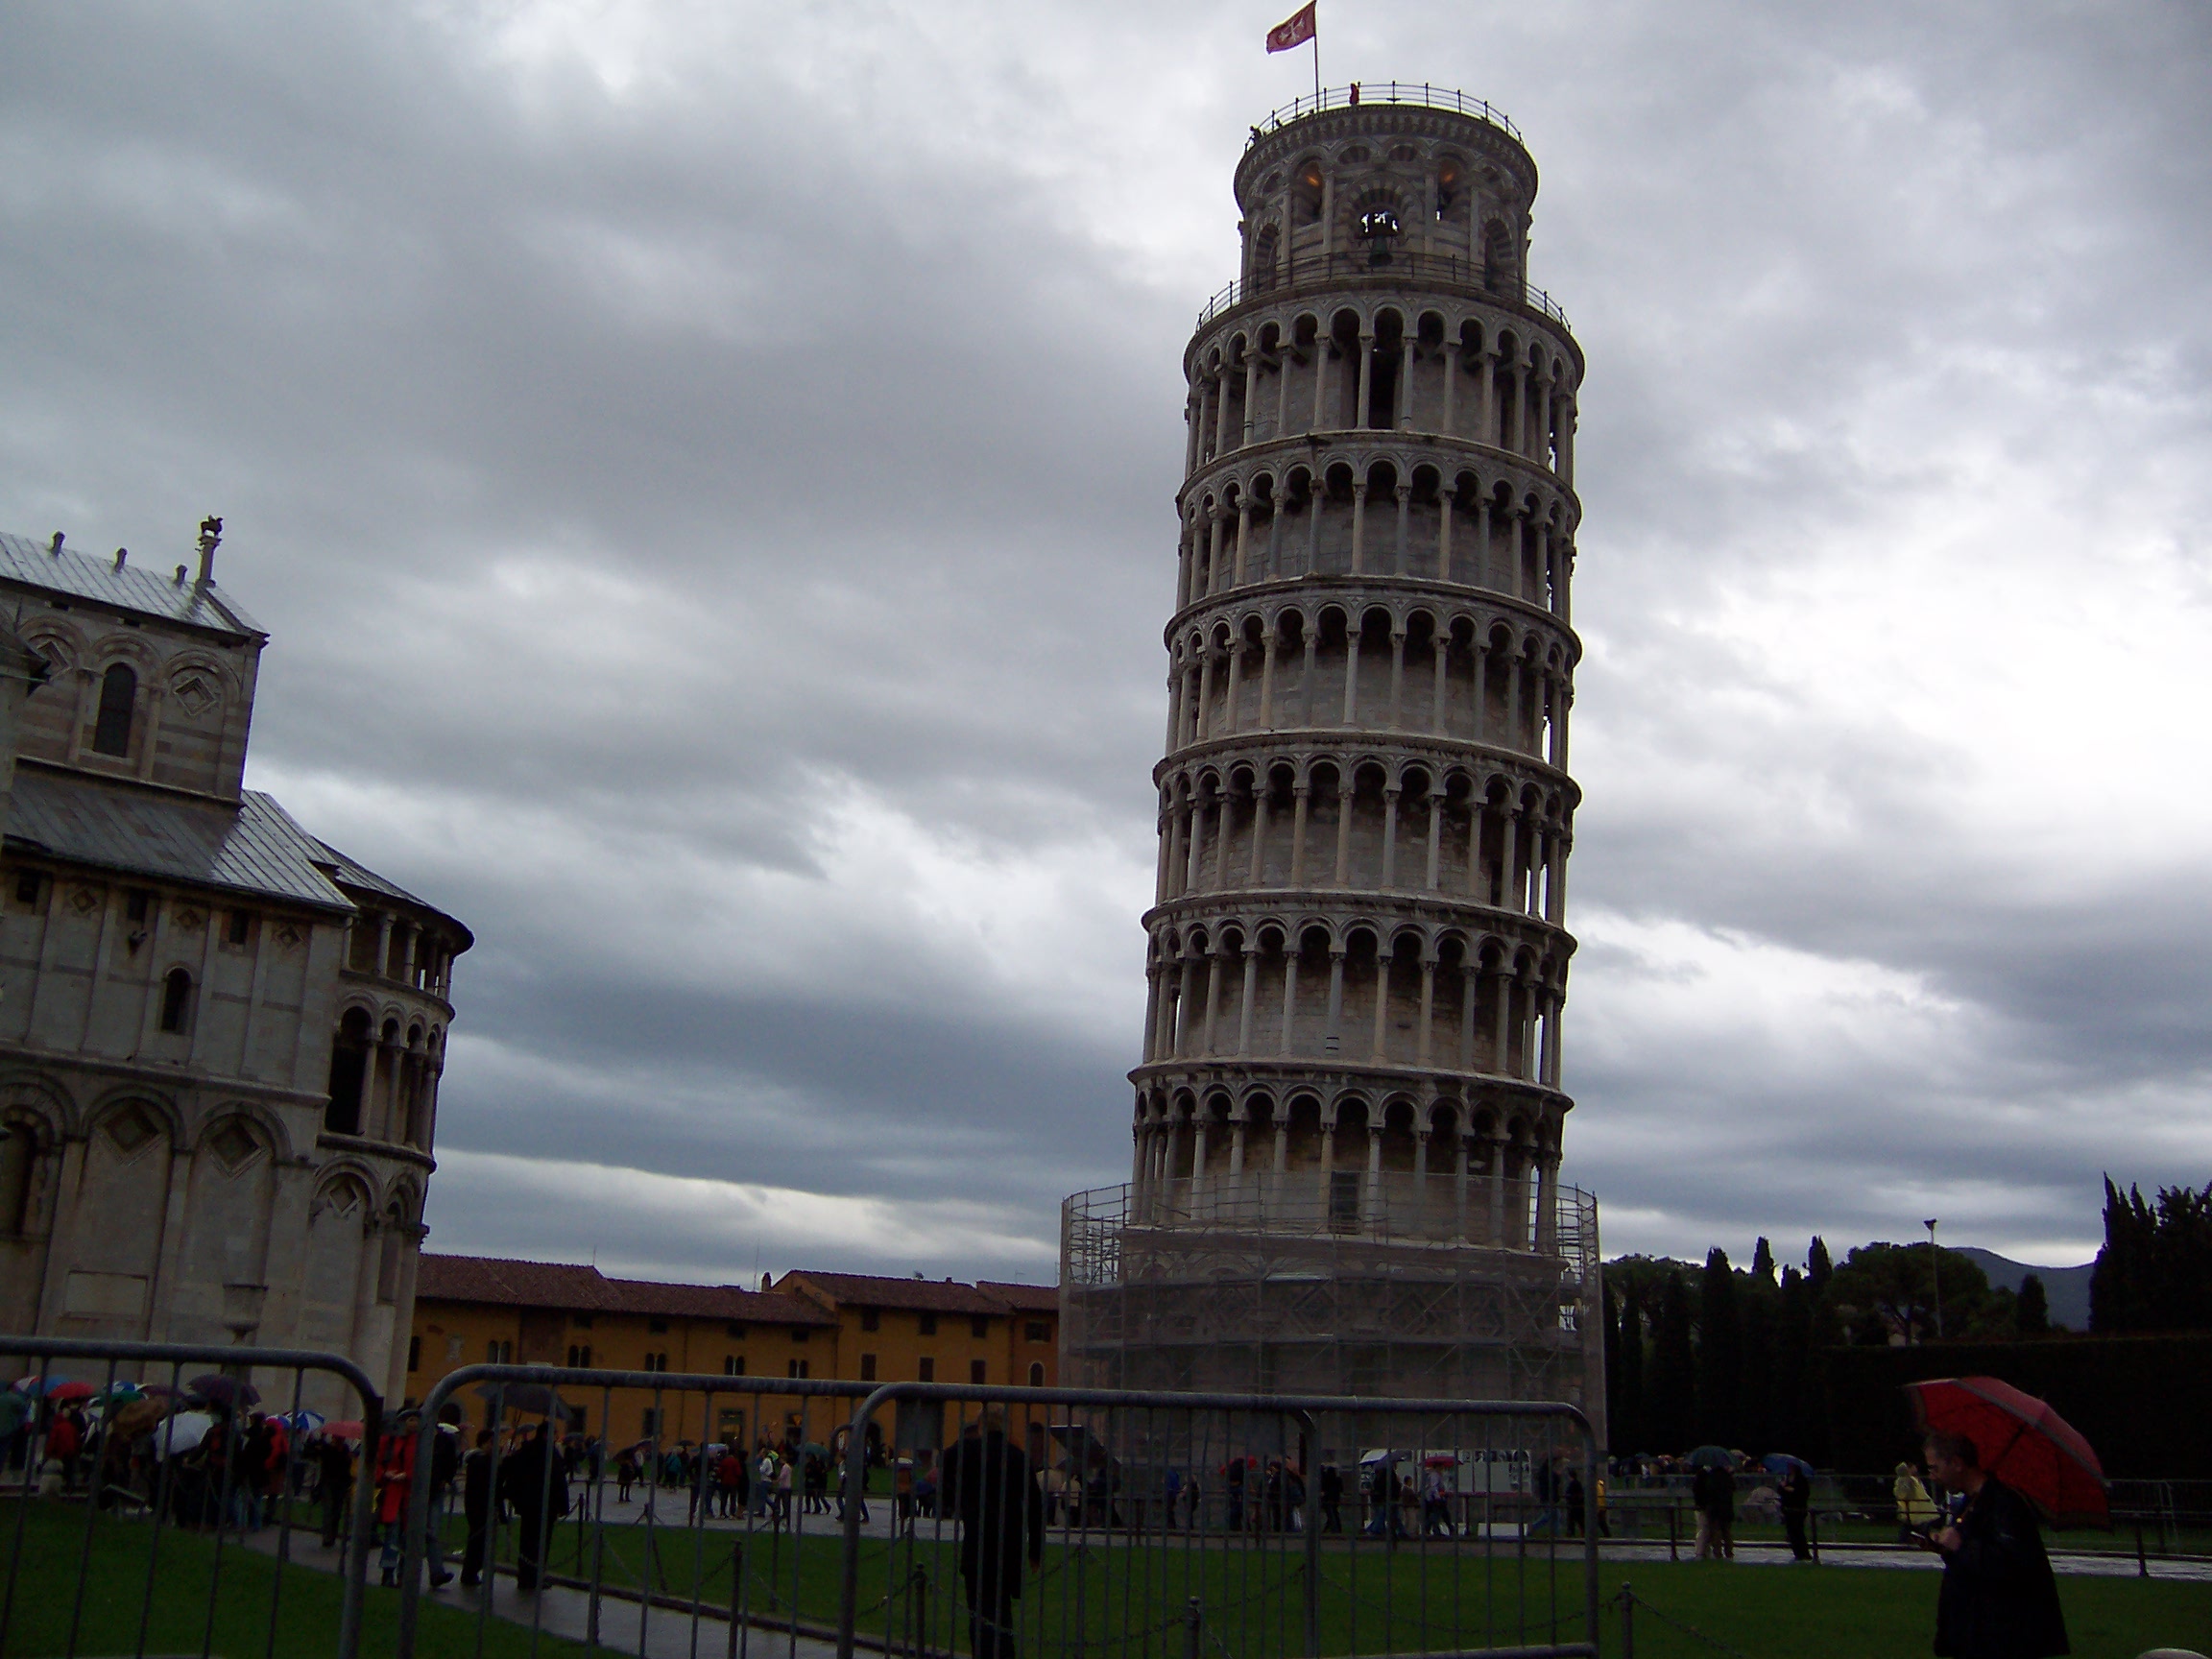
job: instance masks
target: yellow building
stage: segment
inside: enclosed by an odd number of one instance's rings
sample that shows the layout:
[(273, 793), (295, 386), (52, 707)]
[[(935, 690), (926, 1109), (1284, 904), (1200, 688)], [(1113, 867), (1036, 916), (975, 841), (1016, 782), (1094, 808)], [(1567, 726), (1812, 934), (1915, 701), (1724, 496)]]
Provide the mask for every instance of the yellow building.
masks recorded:
[(807, 1298), (837, 1319), (842, 1376), (871, 1382), (918, 1381), (969, 1384), (1049, 1386), (1057, 1379), (1057, 1287), (858, 1275), (797, 1269), (774, 1283), (778, 1292)]
[[(565, 1364), (635, 1370), (720, 1374), (766, 1389), (784, 1378), (837, 1376), (837, 1321), (811, 1300), (737, 1288), (610, 1279), (592, 1267), (424, 1253), (421, 1260), (407, 1373), (408, 1394), (421, 1400), (443, 1376), (466, 1364), (488, 1362)], [(581, 1428), (616, 1448), (659, 1432), (665, 1441), (781, 1437), (781, 1409), (767, 1424), (748, 1420), (767, 1413), (747, 1393), (717, 1401), (709, 1436), (705, 1395), (677, 1392), (658, 1401), (652, 1389), (578, 1390), (563, 1398), (582, 1414)], [(469, 1397), (463, 1409), (471, 1421), (482, 1421), (487, 1403)]]
[[(801, 1425), (794, 1403), (772, 1399), (776, 1382), (796, 1378), (1049, 1385), (1057, 1379), (1058, 1292), (1054, 1286), (906, 1279), (793, 1270), (777, 1282), (763, 1275), (760, 1290), (613, 1279), (589, 1266), (424, 1253), (421, 1259), (406, 1372), (408, 1397), (421, 1400), (442, 1378), (464, 1365), (487, 1362), (561, 1364), (729, 1376), (733, 1397), (713, 1400), (711, 1424), (704, 1395), (676, 1393), (657, 1401), (653, 1389), (574, 1390), (563, 1395), (587, 1431), (615, 1449), (659, 1432), (663, 1441), (781, 1438), (793, 1428), (823, 1436), (835, 1425), (826, 1416)], [(488, 1403), (470, 1391), (463, 1403), (467, 1418), (483, 1422)]]

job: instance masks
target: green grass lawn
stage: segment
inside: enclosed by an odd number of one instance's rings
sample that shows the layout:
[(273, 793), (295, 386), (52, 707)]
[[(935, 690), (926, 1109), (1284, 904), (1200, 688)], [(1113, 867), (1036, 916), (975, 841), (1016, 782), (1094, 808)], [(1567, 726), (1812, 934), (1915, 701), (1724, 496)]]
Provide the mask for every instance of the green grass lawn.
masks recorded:
[[(1094, 1539), (1088, 1549), (1052, 1542), (1044, 1575), (1029, 1580), (1019, 1610), (1025, 1659), (1114, 1648), (1116, 1659), (1183, 1659), (1189, 1598), (1200, 1599), (1206, 1659), (1263, 1659), (1301, 1652), (1304, 1555), (1296, 1537), (1257, 1545), (1214, 1534), (1196, 1547)], [(1865, 1568), (1726, 1565), (1687, 1562), (1608, 1562), (1600, 1570), (1606, 1652), (1619, 1652), (1618, 1587), (1627, 1579), (1640, 1599), (1635, 1641), (1642, 1659), (1704, 1659), (1729, 1648), (1754, 1659), (1877, 1659), (1928, 1652), (1937, 1579), (1932, 1573)], [(1520, 1558), (1504, 1544), (1490, 1561), (1456, 1548), (1348, 1548), (1332, 1540), (1322, 1555), (1320, 1619), (1324, 1653), (1383, 1653), (1545, 1640), (1555, 1623), (1569, 1640), (1580, 1633), (1581, 1579), (1577, 1556)], [(594, 1556), (609, 1589), (637, 1587), (727, 1608), (738, 1533), (661, 1529), (649, 1555), (642, 1526), (611, 1523), (601, 1532), (566, 1524), (552, 1555), (556, 1573), (589, 1576)], [(2060, 1590), (2077, 1655), (2127, 1659), (2157, 1646), (2212, 1647), (2212, 1585), (2064, 1577)], [(867, 1539), (861, 1562), (862, 1630), (903, 1637), (925, 1619), (929, 1647), (958, 1652), (968, 1647), (952, 1541)], [(64, 1649), (85, 1514), (77, 1504), (31, 1503), (12, 1617), (0, 1640), (0, 1655), (41, 1656)], [(785, 1618), (795, 1598), (804, 1624), (833, 1625), (838, 1589), (838, 1541), (826, 1533), (798, 1540), (757, 1531), (744, 1540), (743, 1605), (757, 1619)], [(79, 1652), (132, 1652), (147, 1578), (147, 1524), (102, 1518), (95, 1527)], [(164, 1529), (147, 1650), (199, 1652), (208, 1609), (212, 1540)], [(231, 1543), (224, 1551), (212, 1650), (238, 1659), (264, 1652), (275, 1564)], [(296, 1569), (283, 1576), (276, 1653), (326, 1653), (336, 1628), (339, 1584), (328, 1573)], [(474, 1652), (474, 1617), (425, 1598), (420, 1649), (426, 1659)], [(366, 1594), (364, 1654), (389, 1653), (397, 1623), (397, 1595), (373, 1587)], [(528, 1630), (493, 1622), (485, 1651), (504, 1658), (528, 1652)], [(0, 1501), (0, 1551), (12, 1550), (19, 1504)], [(576, 1647), (543, 1637), (541, 1654), (574, 1654)], [(311, 1536), (297, 1540), (302, 1559), (325, 1559)], [(1666, 1618), (1719, 1642), (1723, 1650), (1669, 1626)]]
[[(1111, 1644), (1124, 1659), (1181, 1659), (1189, 1598), (1200, 1599), (1208, 1659), (1302, 1653), (1303, 1551), (1298, 1538), (1229, 1545), (1217, 1534), (1188, 1550), (1183, 1539), (1139, 1551), (1095, 1537), (1086, 1550), (1049, 1543), (1045, 1574), (1028, 1581), (1019, 1611), (1024, 1655), (1059, 1654)], [(1618, 1590), (1624, 1579), (1650, 1610), (1638, 1611), (1638, 1655), (1714, 1655), (1716, 1647), (1669, 1627), (1660, 1614), (1756, 1659), (1865, 1659), (1879, 1655), (1925, 1655), (1931, 1643), (1937, 1575), (1884, 1568), (1760, 1566), (1686, 1562), (1605, 1562), (1600, 1569), (1606, 1651), (1619, 1651)], [(1567, 1640), (1580, 1634), (1580, 1558), (1531, 1553), (1524, 1562), (1503, 1543), (1491, 1560), (1455, 1549), (1348, 1547), (1332, 1540), (1322, 1555), (1321, 1645), (1325, 1654), (1383, 1653), (1546, 1640), (1556, 1620)], [(2212, 1585), (2067, 1576), (2059, 1584), (2076, 1654), (2128, 1659), (2156, 1646), (2212, 1647)], [(610, 1523), (599, 1535), (572, 1522), (554, 1550), (556, 1571), (589, 1577), (595, 1551), (602, 1584), (634, 1589), (649, 1580), (656, 1592), (728, 1607), (737, 1533), (660, 1529), (649, 1554), (642, 1526)], [(952, 1541), (924, 1537), (863, 1541), (860, 1629), (903, 1638), (925, 1620), (930, 1647), (954, 1650), (968, 1647)], [(757, 1530), (744, 1539), (742, 1604), (757, 1619), (787, 1618), (795, 1600), (803, 1627), (833, 1627), (838, 1595), (838, 1541), (826, 1532), (798, 1539)]]
[[(200, 1653), (214, 1595), (211, 1652), (234, 1659), (258, 1659), (269, 1650), (269, 1616), (276, 1575), (275, 1561), (227, 1539), (216, 1575), (214, 1541), (208, 1536), (162, 1528), (145, 1647), (147, 1653)], [(0, 1637), (0, 1654), (38, 1659), (67, 1651), (85, 1517), (83, 1505), (0, 1500), (0, 1561), (13, 1553), (19, 1510), (28, 1507), (12, 1613)], [(149, 1523), (102, 1517), (95, 1527), (75, 1651), (91, 1656), (135, 1653), (148, 1578)], [(335, 1647), (341, 1585), (334, 1574), (291, 1567), (283, 1574), (274, 1652), (283, 1656), (326, 1656)], [(459, 1659), (475, 1653), (476, 1622), (472, 1615), (424, 1599), (416, 1647), (421, 1659)], [(373, 1584), (364, 1598), (364, 1655), (390, 1654), (397, 1634), (398, 1597)], [(486, 1632), (485, 1654), (520, 1659), (531, 1650), (528, 1630), (493, 1620)], [(547, 1659), (585, 1653), (583, 1647), (546, 1637), (537, 1650)], [(298, 1558), (326, 1560), (313, 1535), (293, 1541)]]

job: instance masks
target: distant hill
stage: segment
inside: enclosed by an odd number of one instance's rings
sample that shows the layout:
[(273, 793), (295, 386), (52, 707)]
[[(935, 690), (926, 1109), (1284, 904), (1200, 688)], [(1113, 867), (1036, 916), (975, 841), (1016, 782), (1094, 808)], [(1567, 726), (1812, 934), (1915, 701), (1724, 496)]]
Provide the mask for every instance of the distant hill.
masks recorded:
[(2033, 1273), (2043, 1281), (2052, 1325), (2085, 1333), (2089, 1325), (2092, 1262), (2069, 1267), (2044, 1267), (2018, 1262), (1979, 1247), (1944, 1247), (1981, 1266), (1991, 1286), (2017, 1291), (2027, 1276)]

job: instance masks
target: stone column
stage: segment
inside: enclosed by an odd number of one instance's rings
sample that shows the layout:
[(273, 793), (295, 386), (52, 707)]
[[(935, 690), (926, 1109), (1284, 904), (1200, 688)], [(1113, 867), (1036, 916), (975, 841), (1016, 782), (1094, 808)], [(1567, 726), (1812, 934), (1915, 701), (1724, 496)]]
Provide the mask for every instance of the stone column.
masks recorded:
[(1364, 506), (1369, 486), (1363, 474), (1355, 478), (1353, 489), (1353, 511), (1350, 571), (1354, 574), (1363, 573)]
[(1383, 790), (1384, 811), (1382, 855), (1382, 877), (1380, 885), (1386, 890), (1396, 886), (1395, 867), (1399, 804), (1402, 794), (1401, 786), (1389, 782)]
[(1192, 728), (1192, 742), (1203, 742), (1210, 733), (1213, 671), (1215, 655), (1214, 646), (1209, 640), (1200, 650), (1198, 666), (1200, 677)]
[(1247, 943), (1241, 950), (1244, 970), (1240, 1006), (1238, 1039), (1237, 1052), (1240, 1059), (1251, 1055), (1251, 1040), (1259, 964), (1259, 951)]
[(1356, 404), (1352, 425), (1356, 428), (1366, 428), (1370, 423), (1371, 369), (1374, 338), (1373, 333), (1363, 332), (1358, 337), (1359, 361), (1356, 387)]
[(1409, 430), (1412, 424), (1413, 386), (1413, 370), (1415, 359), (1415, 339), (1411, 333), (1402, 333), (1401, 359), (1397, 402), (1393, 420), (1394, 429)]
[(1439, 486), (1438, 580), (1447, 583), (1452, 582), (1454, 488)]
[(1505, 1197), (1505, 1168), (1510, 1141), (1502, 1128), (1493, 1138), (1491, 1143), (1490, 1201), (1491, 1213), (1491, 1243), (1503, 1248), (1507, 1243)]
[(1358, 784), (1356, 779), (1340, 778), (1336, 784), (1336, 887), (1349, 887), (1352, 883), (1352, 809), (1358, 800)]
[(1340, 724), (1349, 727), (1355, 725), (1357, 720), (1357, 688), (1361, 632), (1360, 618), (1351, 616), (1347, 621), (1347, 655)]
[(1419, 963), (1421, 977), (1420, 1008), (1417, 1025), (1416, 1065), (1425, 1069), (1431, 1064), (1432, 1012), (1436, 960), (1433, 954), (1424, 952)]
[(1182, 966), (1179, 992), (1176, 1001), (1172, 1052), (1175, 1057), (1185, 1057), (1189, 1053), (1192, 1037), (1191, 1026), (1191, 1007), (1198, 957), (1186, 947), (1181, 958)]
[(1379, 940), (1377, 948), (1375, 998), (1373, 1019), (1371, 1061), (1376, 1064), (1385, 1063), (1387, 1058), (1387, 1022), (1390, 983), (1390, 970), (1394, 957), (1389, 952), (1385, 942)]
[(1299, 723), (1309, 729), (1315, 724), (1313, 709), (1313, 685), (1315, 675), (1318, 636), (1317, 626), (1310, 621), (1303, 622), (1303, 659), (1301, 671)]
[(1311, 789), (1310, 781), (1302, 778), (1294, 786), (1294, 824), (1290, 872), (1288, 885), (1294, 888), (1304, 884), (1305, 848)]
[(1234, 735), (1239, 729), (1239, 702), (1241, 661), (1247, 643), (1240, 633), (1232, 637), (1227, 649), (1227, 671), (1219, 730), (1223, 735)]
[(1262, 885), (1265, 872), (1265, 850), (1270, 829), (1270, 786), (1264, 779), (1255, 781), (1253, 827), (1247, 875), (1247, 886), (1256, 889)]
[(1276, 729), (1275, 710), (1275, 674), (1278, 641), (1275, 626), (1270, 622), (1262, 638), (1262, 680), (1260, 697), (1259, 730), (1271, 732)]
[(1345, 950), (1338, 945), (1330, 949), (1331, 972), (1327, 1016), (1324, 1037), (1324, 1052), (1335, 1053), (1340, 1046), (1342, 1006), (1343, 1002)]
[(1250, 445), (1253, 441), (1255, 429), (1255, 406), (1259, 359), (1256, 351), (1248, 349), (1246, 353), (1245, 393), (1240, 437), (1240, 446)]
[(1408, 550), (1409, 504), (1411, 485), (1401, 482), (1395, 489), (1397, 510), (1395, 550), (1392, 574), (1402, 576), (1406, 574)]
[(1239, 588), (1247, 584), (1246, 566), (1251, 509), (1249, 500), (1240, 496), (1238, 512), (1233, 580), (1235, 586)]
[(1299, 953), (1296, 941), (1286, 940), (1281, 1031), (1278, 1053), (1286, 1057), (1293, 1053), (1293, 1033), (1296, 1000)]
[(1429, 827), (1427, 846), (1427, 863), (1424, 885), (1428, 891), (1436, 891), (1440, 884), (1440, 860), (1444, 800), (1443, 792), (1437, 781), (1431, 777), (1426, 797), (1429, 813)]
[(1457, 1070), (1464, 1071), (1476, 1070), (1476, 1027), (1479, 964), (1472, 960), (1462, 960), (1460, 967), (1462, 999), (1458, 1045)]
[(1441, 737), (1448, 735), (1448, 709), (1450, 635), (1439, 628), (1431, 637), (1432, 661), (1431, 701), (1430, 727), (1431, 733)]
[(1201, 1057), (1217, 1054), (1216, 1029), (1225, 946), (1215, 941), (1208, 950), (1207, 1005), (1200, 1052)]

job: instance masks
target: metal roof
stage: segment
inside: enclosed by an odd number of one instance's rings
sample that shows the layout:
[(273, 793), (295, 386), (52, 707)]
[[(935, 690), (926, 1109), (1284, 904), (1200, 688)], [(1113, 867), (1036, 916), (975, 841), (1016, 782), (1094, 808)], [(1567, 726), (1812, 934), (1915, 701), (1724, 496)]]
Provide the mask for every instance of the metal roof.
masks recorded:
[(82, 554), (64, 543), (58, 555), (44, 542), (0, 531), (0, 579), (151, 616), (230, 633), (267, 636), (260, 626), (212, 582), (202, 588), (188, 577), (181, 585), (160, 570), (132, 566), (116, 569), (111, 557)]
[(355, 906), (316, 866), (325, 856), (324, 845), (309, 835), (267, 793), (246, 791), (237, 806), (173, 796), (21, 762), (8, 802), (7, 841), (60, 858), (114, 871), (272, 897), (328, 910), (350, 912)]

